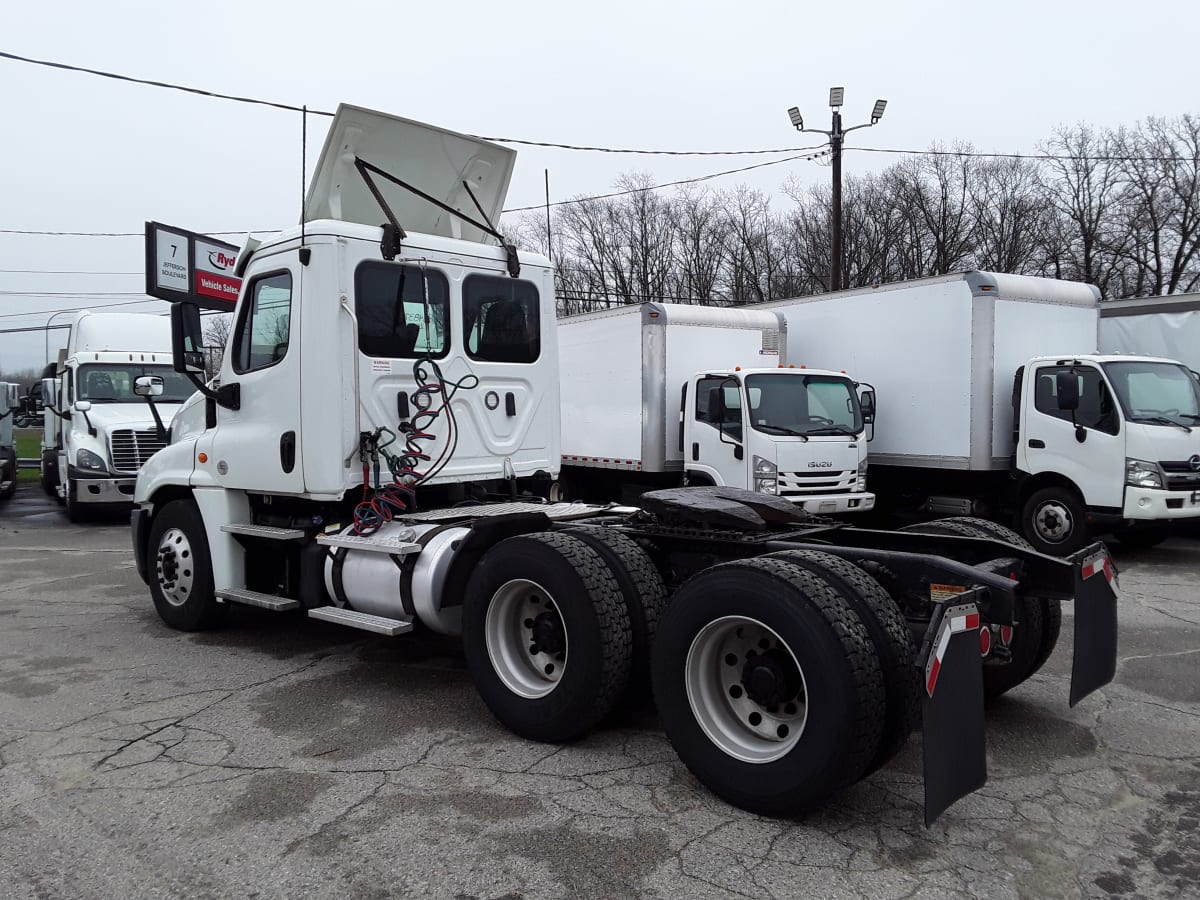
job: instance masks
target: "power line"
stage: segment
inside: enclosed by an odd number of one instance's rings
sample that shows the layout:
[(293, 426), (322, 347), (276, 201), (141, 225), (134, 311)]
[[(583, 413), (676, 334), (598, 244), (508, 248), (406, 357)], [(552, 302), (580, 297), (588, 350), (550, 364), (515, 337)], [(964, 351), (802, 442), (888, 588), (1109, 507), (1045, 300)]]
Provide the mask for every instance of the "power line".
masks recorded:
[(923, 150), (888, 148), (844, 147), (844, 151), (852, 151), (882, 154), (974, 158), (1007, 159), (1042, 161), (1101, 162), (1175, 162), (1192, 161), (1186, 158), (1177, 156), (1126, 156), (1106, 155), (1094, 156), (1043, 154), (1000, 153), (969, 150)]
[(60, 275), (118, 276), (142, 276), (144, 272), (136, 272), (73, 270), (53, 270), (10, 268), (0, 268), (0, 273), (13, 274)]
[(38, 291), (0, 290), (0, 296), (43, 298), (50, 297), (59, 298), (123, 297), (145, 297), (145, 291)]
[[(132, 232), (90, 231), (63, 231), (7, 228), (0, 228), (0, 233), (10, 234), (44, 236), (117, 237), (145, 237), (145, 230)], [(243, 229), (241, 230), (213, 231), (202, 233), (212, 236), (234, 236), (248, 234), (278, 234), (283, 229)]]
[(135, 305), (150, 303), (160, 303), (164, 301), (152, 299), (123, 301), (110, 303), (90, 304), (83, 306), (40, 310), (17, 313), (6, 313), (0, 314), (0, 319), (28, 316), (40, 316), (66, 312), (77, 312), (83, 310)]

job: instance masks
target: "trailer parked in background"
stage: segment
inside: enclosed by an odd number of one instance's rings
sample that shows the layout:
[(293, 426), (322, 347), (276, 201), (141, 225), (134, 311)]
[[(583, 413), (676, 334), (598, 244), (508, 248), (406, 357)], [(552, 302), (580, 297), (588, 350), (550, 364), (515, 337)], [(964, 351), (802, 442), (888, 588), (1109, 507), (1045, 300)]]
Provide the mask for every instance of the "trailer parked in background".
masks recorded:
[(647, 489), (685, 484), (729, 486), (781, 496), (810, 513), (833, 514), (871, 510), (875, 497), (866, 491), (867, 431), (873, 416), (873, 396), (867, 387), (860, 398), (859, 387), (845, 372), (789, 367), (786, 325), (781, 315), (767, 311), (649, 302), (560, 319), (562, 438), (562, 485), (567, 496), (631, 502)]
[(1200, 372), (1200, 293), (1149, 297), (1104, 302), (1100, 304), (1100, 350), (1105, 353), (1142, 355), (1178, 360), (1195, 372)]
[(1016, 522), (1023, 535), (1041, 552), (1067, 554), (1084, 545), (1090, 533), (1114, 532), (1124, 542), (1145, 546), (1164, 539), (1170, 520), (1200, 517), (1200, 392), (1184, 366), (1166, 358), (1098, 355), (1098, 290), (1089, 284), (983, 272), (968, 272), (765, 304), (786, 316), (793, 359), (813, 365), (844, 367), (877, 387), (883, 408), (875, 428), (869, 486), (887, 508), (938, 514), (983, 515)]

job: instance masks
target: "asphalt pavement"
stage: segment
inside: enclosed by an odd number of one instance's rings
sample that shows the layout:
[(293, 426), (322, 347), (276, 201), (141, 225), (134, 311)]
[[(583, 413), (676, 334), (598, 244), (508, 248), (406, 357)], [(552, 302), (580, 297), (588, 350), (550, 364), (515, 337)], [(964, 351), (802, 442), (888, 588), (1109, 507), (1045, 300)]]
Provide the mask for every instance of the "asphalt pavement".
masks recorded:
[(1116, 682), (1071, 710), (1067, 698), (1072, 618), (1067, 608), (1062, 643), (1045, 670), (988, 709), (989, 783), (925, 830), (921, 820), (920, 735), (895, 760), (806, 821), (775, 821), (746, 814), (712, 797), (679, 763), (645, 698), (635, 698), (594, 734), (570, 746), (545, 746), (515, 738), (495, 723), (471, 686), (457, 642), (416, 633), (387, 639), (296, 616), (238, 608), (225, 629), (198, 635), (175, 632), (162, 625), (134, 569), (125, 519), (73, 526), (34, 485), (24, 485), (13, 502), (0, 506), (0, 889), (5, 898), (332, 897), (560, 898), (565, 897), (1195, 897), (1200, 872), (1200, 541), (1185, 537), (1136, 555), (1113, 548), (1122, 574), (1120, 661)]

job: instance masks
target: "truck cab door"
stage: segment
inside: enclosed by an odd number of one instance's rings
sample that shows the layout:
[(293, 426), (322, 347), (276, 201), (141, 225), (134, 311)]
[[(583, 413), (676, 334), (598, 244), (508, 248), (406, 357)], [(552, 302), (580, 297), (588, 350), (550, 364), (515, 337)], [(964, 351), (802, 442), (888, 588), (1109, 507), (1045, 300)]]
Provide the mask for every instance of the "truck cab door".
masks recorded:
[[(1019, 421), (1016, 454), (1018, 468), (1031, 475), (1047, 472), (1062, 474), (1080, 488), (1086, 505), (1092, 507), (1120, 507), (1123, 503), (1125, 472), (1125, 444), (1118, 405), (1101, 371), (1090, 364), (1061, 365), (1047, 363), (1028, 367), (1024, 375), (1024, 401)], [(1057, 388), (1058, 377), (1073, 375), (1079, 387), (1078, 408), (1073, 411), (1060, 406)]]
[[(300, 323), (299, 307), (302, 268), (296, 262), (267, 258), (256, 272), (247, 275), (222, 369), (222, 385), (239, 384), (240, 404), (239, 409), (218, 408), (216, 428), (209, 431), (207, 451), (214, 469), (213, 477), (222, 487), (266, 493), (297, 494), (304, 491), (300, 415)], [(197, 449), (205, 449), (203, 439)]]
[(706, 476), (716, 484), (748, 488), (748, 468), (744, 448), (744, 412), (740, 385), (734, 377), (721, 375), (702, 375), (693, 379), (690, 402), (685, 408), (684, 429), (684, 467), (686, 472)]

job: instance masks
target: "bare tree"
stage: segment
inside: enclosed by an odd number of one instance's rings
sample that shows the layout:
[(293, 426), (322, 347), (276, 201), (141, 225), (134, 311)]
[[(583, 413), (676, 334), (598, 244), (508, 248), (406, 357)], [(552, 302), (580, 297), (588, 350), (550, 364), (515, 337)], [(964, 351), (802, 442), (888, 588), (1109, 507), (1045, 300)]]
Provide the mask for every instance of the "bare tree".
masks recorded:
[(226, 347), (232, 330), (233, 318), (232, 314), (218, 314), (205, 317), (204, 335), (206, 354), (206, 378), (210, 379), (216, 377), (221, 368)]

